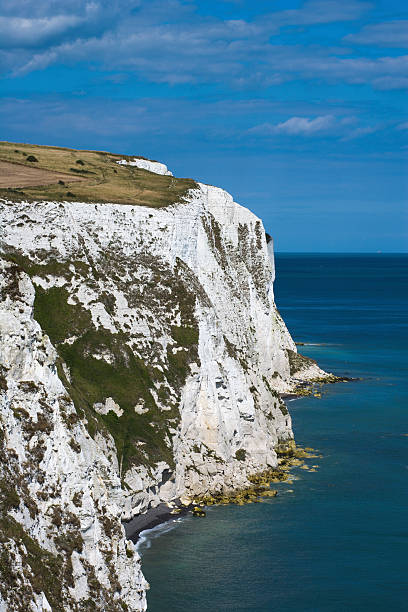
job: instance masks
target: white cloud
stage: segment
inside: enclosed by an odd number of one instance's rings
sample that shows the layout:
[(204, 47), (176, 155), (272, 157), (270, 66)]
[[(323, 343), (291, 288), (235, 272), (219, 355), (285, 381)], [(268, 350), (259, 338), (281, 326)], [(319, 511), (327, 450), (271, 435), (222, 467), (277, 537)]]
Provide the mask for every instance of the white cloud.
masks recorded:
[(52, 37), (60, 36), (68, 30), (78, 25), (83, 22), (83, 18), (67, 15), (60, 15), (51, 17), (30, 19), (19, 17), (0, 17), (0, 46), (6, 48), (11, 46), (18, 47), (31, 47), (45, 42)]
[(378, 131), (379, 127), (377, 126), (363, 126), (355, 129), (350, 132), (344, 136), (341, 140), (344, 141), (348, 141), (360, 138)]
[(328, 136), (338, 138), (343, 142), (360, 138), (378, 131), (381, 125), (357, 125), (358, 119), (354, 116), (345, 116), (341, 117), (328, 114), (312, 118), (295, 116), (277, 124), (267, 123), (261, 124), (249, 129), (246, 133), (266, 137), (272, 135), (282, 135), (307, 137), (322, 136)]
[(358, 33), (348, 35), (343, 39), (349, 43), (354, 43), (366, 45), (371, 45), (391, 47), (408, 47), (408, 20), (399, 20), (367, 25)]
[(281, 21), (290, 24), (297, 25), (319, 23), (326, 23), (342, 21), (348, 21), (358, 19), (362, 14), (373, 6), (371, 2), (365, 2), (357, 0), (309, 0), (300, 8), (283, 11), (279, 13)]
[(328, 130), (334, 126), (335, 121), (333, 115), (325, 115), (313, 118), (297, 117), (293, 117), (283, 122), (275, 124), (267, 123), (253, 127), (248, 131), (251, 133), (261, 135), (282, 134), (307, 136), (329, 131)]
[[(26, 0), (20, 3), (6, 2), (7, 15), (0, 18), (0, 42), (0, 60), (4, 70), (19, 75), (58, 63), (69, 65), (90, 61), (110, 72), (129, 73), (152, 82), (173, 84), (194, 83), (226, 84), (236, 88), (264, 88), (295, 80), (324, 80), (328, 82), (367, 83), (378, 89), (395, 89), (408, 87), (408, 56), (371, 58), (367, 57), (345, 57), (340, 49), (311, 46), (277, 44), (280, 28), (295, 25), (307, 25), (357, 19), (371, 5), (353, 0), (309, 0), (297, 9), (259, 14), (251, 20), (234, 20), (198, 15), (194, 3), (178, 0), (142, 2), (131, 0), (126, 5), (118, 0), (85, 3), (73, 0), (64, 5), (65, 14), (57, 13), (61, 4), (54, 0)], [(35, 13), (35, 17), (28, 18), (20, 15), (22, 4), (26, 9), (26, 14)], [(13, 3), (19, 15), (12, 15)]]
[(408, 76), (390, 76), (386, 75), (374, 79), (373, 84), (375, 88), (381, 90), (404, 89), (408, 89)]

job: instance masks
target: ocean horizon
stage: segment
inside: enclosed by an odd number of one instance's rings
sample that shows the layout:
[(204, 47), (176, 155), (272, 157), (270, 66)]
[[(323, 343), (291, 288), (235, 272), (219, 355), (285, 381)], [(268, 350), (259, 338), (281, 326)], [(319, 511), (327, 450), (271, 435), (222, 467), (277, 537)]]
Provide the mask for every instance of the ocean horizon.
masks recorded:
[(210, 507), (204, 519), (189, 517), (144, 533), (137, 550), (142, 554), (143, 570), (151, 586), (148, 596), (149, 612), (181, 611), (306, 612), (382, 612), (386, 609), (398, 612), (405, 610), (408, 567), (406, 548), (408, 533), (406, 525), (408, 450), (408, 388), (406, 358), (408, 335), (408, 254), (277, 253), (275, 295), (277, 305), (295, 341), (304, 344), (299, 351), (316, 360), (325, 370), (357, 380), (322, 386), (322, 398), (307, 397), (288, 402), (297, 443), (317, 449), (322, 458), (306, 460), (310, 470), (294, 469), (295, 482), (272, 485), (279, 490), (279, 496), (254, 505)]

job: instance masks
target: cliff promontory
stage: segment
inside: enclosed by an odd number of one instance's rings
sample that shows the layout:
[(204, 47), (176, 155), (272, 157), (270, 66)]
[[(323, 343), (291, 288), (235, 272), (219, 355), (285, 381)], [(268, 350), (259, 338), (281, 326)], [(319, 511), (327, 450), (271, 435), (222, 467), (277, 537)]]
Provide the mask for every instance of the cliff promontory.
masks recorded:
[(0, 196), (1, 246), (0, 279), (0, 610), (146, 610), (146, 585), (134, 547), (125, 537), (122, 523), (162, 503), (180, 499), (187, 504), (193, 497), (247, 486), (249, 476), (277, 465), (276, 445), (292, 439), (291, 419), (279, 394), (291, 391), (300, 381), (324, 375), (314, 363), (300, 356), (275, 306), (273, 291), (274, 271), (273, 248), (259, 219), (222, 189), (173, 177), (164, 164), (104, 153), (2, 144), (0, 155), (5, 163), (31, 175), (24, 184), (19, 177), (2, 184)]

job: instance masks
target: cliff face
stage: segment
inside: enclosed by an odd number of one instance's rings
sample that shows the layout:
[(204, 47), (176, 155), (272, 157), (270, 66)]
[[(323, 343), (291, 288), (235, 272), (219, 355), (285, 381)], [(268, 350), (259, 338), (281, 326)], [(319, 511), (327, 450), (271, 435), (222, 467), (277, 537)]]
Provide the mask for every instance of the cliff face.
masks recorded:
[(0, 323), (0, 414), (2, 534), (0, 609), (79, 610), (93, 601), (96, 610), (145, 610), (145, 584), (137, 554), (126, 540), (120, 523), (160, 503), (180, 497), (186, 502), (201, 494), (246, 486), (248, 475), (276, 465), (275, 445), (292, 437), (290, 417), (278, 393), (292, 389), (295, 380), (323, 374), (316, 366), (303, 363), (273, 301), (273, 253), (260, 220), (238, 204), (223, 190), (199, 184), (182, 204), (156, 209), (131, 205), (54, 202), (1, 202), (2, 244)]
[(1, 596), (8, 603), (7, 610), (57, 610), (76, 609), (77, 601), (82, 601), (85, 608), (94, 600), (98, 609), (123, 610), (114, 592), (120, 592), (121, 600), (131, 602), (131, 609), (143, 609), (145, 602), (145, 582), (141, 574), (139, 560), (129, 544), (125, 542), (119, 520), (124, 497), (117, 471), (113, 469), (109, 450), (101, 436), (91, 437), (76, 411), (71, 399), (58, 376), (56, 367), (58, 356), (48, 337), (33, 318), (34, 288), (28, 276), (15, 265), (2, 262), (0, 269), (0, 302), (1, 422), (0, 534), (1, 542)]

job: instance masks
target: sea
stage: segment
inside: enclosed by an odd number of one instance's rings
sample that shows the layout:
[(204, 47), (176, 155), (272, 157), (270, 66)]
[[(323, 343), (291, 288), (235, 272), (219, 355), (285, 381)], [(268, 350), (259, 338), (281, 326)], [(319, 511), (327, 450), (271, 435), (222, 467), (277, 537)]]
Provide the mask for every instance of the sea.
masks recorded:
[(151, 587), (148, 593), (148, 611), (153, 612), (404, 612), (408, 610), (408, 357), (408, 255), (380, 254), (367, 255), (277, 254), (275, 296), (278, 307), (295, 341), (306, 343), (298, 351), (315, 359), (326, 370), (359, 380), (324, 386), (322, 398), (308, 397), (288, 402), (297, 443), (317, 449), (323, 457), (307, 461), (319, 466), (314, 473), (296, 468), (294, 482), (277, 484), (279, 495), (256, 505), (209, 507), (206, 518), (189, 517), (144, 533), (138, 546), (145, 575)]

